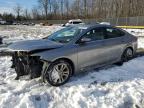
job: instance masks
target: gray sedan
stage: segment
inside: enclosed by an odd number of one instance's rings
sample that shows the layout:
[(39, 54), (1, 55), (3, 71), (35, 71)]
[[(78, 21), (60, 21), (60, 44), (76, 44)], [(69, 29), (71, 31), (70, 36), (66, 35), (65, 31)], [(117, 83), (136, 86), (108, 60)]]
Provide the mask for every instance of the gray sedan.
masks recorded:
[(96, 68), (109, 64), (117, 63), (117, 64), (121, 65), (126, 61), (130, 60), (134, 55), (136, 51), (137, 47), (137, 38), (125, 31), (119, 28), (114, 27), (109, 25), (81, 25), (77, 26), (73, 26), (64, 28), (52, 34), (46, 38), (45, 39), (24, 41), (15, 43), (9, 46), (9, 48), (13, 53), (13, 60), (12, 58), (13, 63), (12, 68), (14, 68), (17, 74), (16, 80), (17, 79), (21, 78), (19, 77), (25, 75), (29, 75), (31, 79), (36, 78), (41, 76), (43, 80), (54, 86), (59, 86), (66, 83), (70, 78), (70, 77), (79, 72), (82, 72), (89, 69)]

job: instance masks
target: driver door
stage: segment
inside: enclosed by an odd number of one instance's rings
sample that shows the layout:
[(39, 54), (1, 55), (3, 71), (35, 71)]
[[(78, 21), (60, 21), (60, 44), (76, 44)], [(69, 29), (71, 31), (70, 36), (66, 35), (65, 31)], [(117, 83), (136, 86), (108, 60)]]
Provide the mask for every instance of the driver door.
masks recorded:
[(86, 39), (90, 41), (84, 42), (83, 41), (81, 45), (81, 41), (78, 45), (78, 64), (80, 67), (80, 69), (86, 68), (90, 66), (96, 65), (100, 65), (104, 63), (105, 61), (105, 57), (106, 55), (104, 53), (104, 48), (103, 50), (104, 42), (105, 32), (103, 28), (96, 28), (92, 29), (86, 33), (86, 34), (81, 37), (80, 41), (84, 38), (88, 38)]

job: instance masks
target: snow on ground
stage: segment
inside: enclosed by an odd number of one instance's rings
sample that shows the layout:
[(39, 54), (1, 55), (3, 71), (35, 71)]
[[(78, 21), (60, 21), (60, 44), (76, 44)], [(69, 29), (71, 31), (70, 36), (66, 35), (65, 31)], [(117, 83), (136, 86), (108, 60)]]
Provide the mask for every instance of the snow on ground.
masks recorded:
[(136, 36), (140, 36), (138, 37), (143, 36), (144, 36), (144, 29), (124, 29), (127, 31), (132, 34)]
[(144, 37), (139, 37), (138, 42), (138, 48), (144, 48)]
[[(89, 72), (85, 72), (71, 78), (71, 80), (66, 84), (60, 87), (53, 87), (46, 84), (42, 83), (40, 79), (36, 79), (25, 81), (27, 80), (23, 80), (15, 81), (14, 79), (16, 75), (14, 70), (10, 68), (11, 64), (11, 57), (0, 57), (0, 108), (144, 108), (144, 98), (143, 100), (144, 94), (144, 57), (139, 57), (132, 60), (126, 63), (122, 66), (118, 66), (112, 65), (99, 69), (93, 70)], [(48, 34), (61, 28), (56, 26), (46, 27), (40, 27), (42, 26), (37, 27), (33, 26), (34, 27), (26, 26), (12, 26), (8, 27), (0, 27), (0, 35), (5, 36), (5, 42), (13, 42), (18, 40), (39, 38), (47, 36)], [(143, 38), (139, 38), (139, 47), (144, 47), (144, 43)]]
[(49, 26), (51, 27), (45, 26), (22, 26), (19, 25), (15, 26), (0, 26), (0, 37), (4, 37), (4, 43), (9, 43), (22, 40), (26, 40), (37, 39), (46, 37), (50, 34), (60, 29), (62, 27), (58, 26)]

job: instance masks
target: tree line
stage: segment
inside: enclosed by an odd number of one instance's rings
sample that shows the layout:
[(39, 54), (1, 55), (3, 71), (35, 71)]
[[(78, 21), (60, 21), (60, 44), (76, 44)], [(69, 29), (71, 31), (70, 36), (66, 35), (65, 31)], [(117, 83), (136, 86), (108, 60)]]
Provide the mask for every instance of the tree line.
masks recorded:
[(14, 10), (15, 14), (12, 13), (8, 14), (9, 13), (0, 14), (0, 18), (1, 17), (5, 19), (26, 20), (32, 20), (30, 19), (39, 20), (46, 20), (57, 19), (61, 20), (64, 19), (81, 18), (85, 19), (92, 18), (96, 19), (103, 18), (103, 19), (108, 18), (130, 17), (137, 16), (144, 16), (144, 0), (38, 0), (36, 6), (33, 6), (31, 10), (25, 9), (20, 5), (18, 4), (14, 7), (13, 8), (13, 12)]

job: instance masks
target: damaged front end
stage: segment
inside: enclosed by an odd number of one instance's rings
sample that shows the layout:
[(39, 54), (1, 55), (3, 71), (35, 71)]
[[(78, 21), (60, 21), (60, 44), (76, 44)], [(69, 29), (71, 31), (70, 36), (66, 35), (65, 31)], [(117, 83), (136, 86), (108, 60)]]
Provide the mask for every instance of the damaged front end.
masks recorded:
[(43, 64), (44, 63), (40, 61), (40, 57), (36, 56), (31, 56), (31, 54), (27, 52), (17, 51), (18, 52), (14, 52), (12, 56), (12, 60), (13, 64), (12, 63), (12, 68), (14, 68), (17, 74), (17, 77), (14, 79), (18, 80), (20, 77), (21, 76), (29, 75), (30, 80), (31, 79), (40, 77), (41, 75)]

